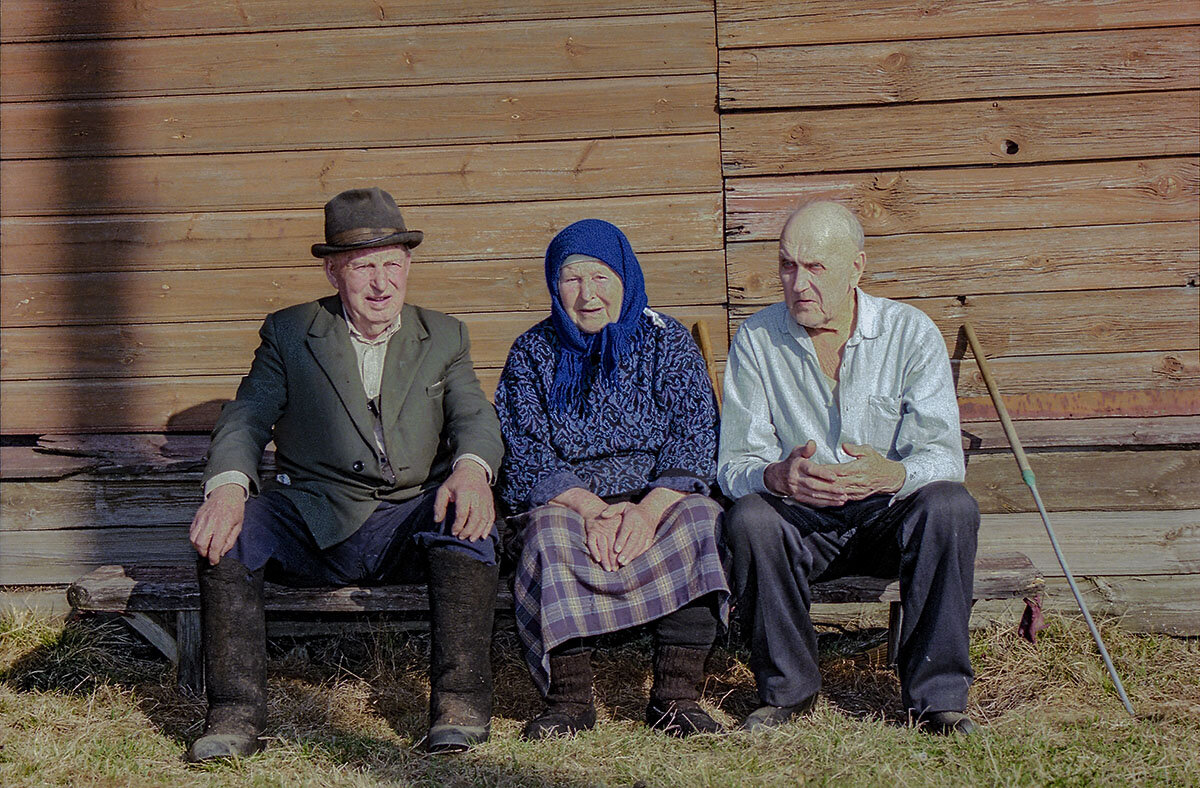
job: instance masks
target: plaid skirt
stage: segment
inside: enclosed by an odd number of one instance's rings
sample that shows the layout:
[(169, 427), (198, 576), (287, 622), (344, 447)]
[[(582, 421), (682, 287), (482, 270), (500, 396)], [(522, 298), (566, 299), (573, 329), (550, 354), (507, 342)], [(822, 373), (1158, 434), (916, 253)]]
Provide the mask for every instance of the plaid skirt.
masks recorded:
[(514, 581), (515, 613), (518, 631), (535, 684), (543, 694), (549, 689), (549, 650), (573, 638), (599, 635), (654, 621), (709, 593), (717, 592), (720, 600), (720, 618), (723, 624), (728, 619), (729, 589), (722, 563), (723, 546), (721, 542), (722, 510), (711, 498), (695, 494), (684, 497), (667, 510), (650, 547), (630, 564), (616, 571), (606, 571), (592, 559), (586, 546), (583, 517), (563, 506), (545, 505), (517, 517), (524, 545)]

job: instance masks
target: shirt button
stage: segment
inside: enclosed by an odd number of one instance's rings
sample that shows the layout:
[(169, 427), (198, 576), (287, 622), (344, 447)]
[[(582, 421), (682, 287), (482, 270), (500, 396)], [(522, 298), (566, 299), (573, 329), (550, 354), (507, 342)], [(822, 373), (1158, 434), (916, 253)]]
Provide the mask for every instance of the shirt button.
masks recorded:
[(364, 467), (364, 463), (361, 461), (355, 461), (352, 466), (352, 467), (355, 472), (359, 472), (363, 471)]

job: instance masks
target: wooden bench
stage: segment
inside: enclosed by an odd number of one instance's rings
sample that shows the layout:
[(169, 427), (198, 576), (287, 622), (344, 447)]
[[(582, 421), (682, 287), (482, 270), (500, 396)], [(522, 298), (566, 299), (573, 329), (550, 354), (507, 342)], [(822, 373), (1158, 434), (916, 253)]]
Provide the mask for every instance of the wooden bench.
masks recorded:
[[(83, 576), (67, 589), (68, 601), (75, 610), (118, 613), (176, 666), (179, 684), (198, 693), (203, 690), (203, 666), (200, 631), (199, 594), (194, 572), (185, 567), (127, 567), (107, 564)], [(294, 589), (268, 583), (265, 587), (264, 604), (267, 613), (419, 613), (427, 610), (427, 593), (422, 585)], [(974, 594), (976, 600), (1018, 598), (1039, 593), (1043, 580), (1029, 559), (1022, 553), (994, 553), (977, 557)], [(894, 662), (900, 628), (899, 582), (878, 578), (857, 576), (813, 584), (814, 603), (890, 603), (888, 650), (889, 664)], [(497, 612), (512, 612), (513, 600), (505, 582), (497, 596)]]

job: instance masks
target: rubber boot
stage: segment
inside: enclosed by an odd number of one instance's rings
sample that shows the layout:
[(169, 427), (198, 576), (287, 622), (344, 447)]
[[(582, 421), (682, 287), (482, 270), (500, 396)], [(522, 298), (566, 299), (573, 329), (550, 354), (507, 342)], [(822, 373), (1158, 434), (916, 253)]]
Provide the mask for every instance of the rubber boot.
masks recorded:
[(654, 669), (654, 680), (646, 713), (647, 724), (671, 735), (682, 737), (703, 733), (720, 733), (724, 728), (697, 704), (700, 697), (705, 675), (704, 670), (709, 650), (661, 644), (655, 648)]
[(425, 748), (430, 753), (460, 752), (487, 740), (490, 732), (493, 692), (490, 652), (498, 578), (498, 566), (485, 564), (451, 548), (435, 548), (428, 551), (428, 569), (431, 625), (430, 698), (430, 725)]
[(226, 556), (215, 567), (202, 558), (198, 563), (205, 678), (208, 706), (204, 732), (189, 749), (188, 760), (198, 762), (214, 758), (247, 756), (261, 749), (260, 736), (266, 724), (265, 624), (263, 606), (263, 570), (251, 572), (237, 560)]
[(551, 654), (549, 659), (550, 665), (550, 687), (545, 697), (546, 707), (539, 715), (528, 722), (523, 730), (523, 737), (532, 741), (555, 736), (569, 736), (581, 731), (593, 728), (596, 722), (596, 710), (593, 700), (592, 689), (591, 648), (586, 648), (569, 654)]

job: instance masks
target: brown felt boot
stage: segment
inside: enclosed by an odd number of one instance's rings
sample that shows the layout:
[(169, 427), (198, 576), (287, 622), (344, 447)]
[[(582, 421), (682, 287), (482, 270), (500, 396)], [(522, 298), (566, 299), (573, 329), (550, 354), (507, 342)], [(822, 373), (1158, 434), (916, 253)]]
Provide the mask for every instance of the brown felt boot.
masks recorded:
[(198, 563), (205, 678), (209, 706), (203, 735), (189, 748), (188, 760), (197, 762), (215, 758), (248, 756), (262, 748), (259, 739), (266, 722), (265, 625), (263, 606), (263, 570), (251, 572), (238, 561), (226, 556), (214, 567), (203, 558)]
[(704, 669), (709, 650), (668, 645), (660, 645), (655, 648), (654, 680), (646, 713), (647, 724), (668, 734), (680, 737), (706, 733), (720, 733), (724, 728), (697, 704), (704, 681)]
[(574, 653), (550, 656), (550, 687), (545, 697), (546, 707), (541, 713), (526, 724), (522, 734), (525, 739), (536, 740), (556, 736), (570, 736), (580, 731), (593, 729), (596, 722), (596, 709), (593, 702), (592, 687), (591, 648)]
[(498, 578), (498, 566), (485, 564), (455, 549), (435, 548), (428, 551), (428, 566), (431, 632), (430, 685), (430, 727), (426, 741), (426, 750), (431, 753), (461, 752), (487, 740), (490, 732), (493, 692), (490, 652)]

